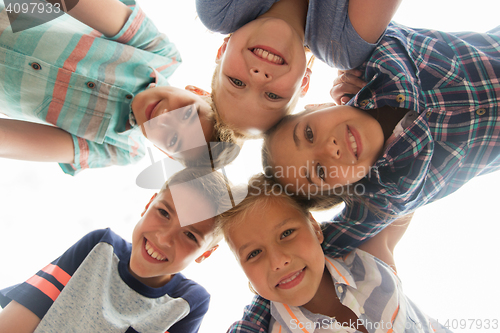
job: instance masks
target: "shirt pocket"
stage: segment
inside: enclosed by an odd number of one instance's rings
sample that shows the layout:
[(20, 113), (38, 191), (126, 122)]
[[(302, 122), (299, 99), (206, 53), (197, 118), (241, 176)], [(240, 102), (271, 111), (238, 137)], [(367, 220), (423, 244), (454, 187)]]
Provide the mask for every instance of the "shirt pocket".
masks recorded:
[(128, 104), (123, 102), (129, 101), (132, 95), (124, 90), (105, 82), (58, 67), (34, 57), (22, 55), (16, 52), (3, 49), (6, 53), (5, 62), (8, 81), (7, 85), (12, 84), (11, 90), (15, 96), (19, 108), (25, 119), (32, 119), (39, 122), (51, 124), (60, 128), (74, 135), (99, 144), (103, 143), (113, 115), (123, 107), (128, 108)]
[(463, 73), (459, 66), (458, 59), (453, 49), (446, 43), (436, 38), (432, 38), (418, 34), (408, 36), (412, 39), (411, 50), (411, 55), (418, 70), (418, 76), (422, 90), (426, 91), (430, 90), (441, 89), (448, 87), (452, 87), (462, 83), (464, 79)]

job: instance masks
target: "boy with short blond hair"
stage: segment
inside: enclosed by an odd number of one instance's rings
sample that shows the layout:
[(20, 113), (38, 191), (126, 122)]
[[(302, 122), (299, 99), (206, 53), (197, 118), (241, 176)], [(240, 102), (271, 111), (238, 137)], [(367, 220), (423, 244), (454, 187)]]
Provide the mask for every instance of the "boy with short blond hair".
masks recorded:
[(222, 235), (215, 225), (214, 217), (219, 209), (219, 198), (227, 195), (226, 180), (220, 173), (197, 169), (186, 169), (172, 176), (162, 190), (151, 198), (133, 231), (131, 244), (109, 229), (96, 230), (86, 235), (62, 255), (25, 282), (0, 291), (0, 304), (5, 308), (0, 314), (0, 332), (60, 332), (64, 330), (74, 330), (94, 332), (197, 332), (208, 307), (210, 296), (204, 288), (180, 273), (192, 261), (200, 262), (209, 257), (217, 247)]

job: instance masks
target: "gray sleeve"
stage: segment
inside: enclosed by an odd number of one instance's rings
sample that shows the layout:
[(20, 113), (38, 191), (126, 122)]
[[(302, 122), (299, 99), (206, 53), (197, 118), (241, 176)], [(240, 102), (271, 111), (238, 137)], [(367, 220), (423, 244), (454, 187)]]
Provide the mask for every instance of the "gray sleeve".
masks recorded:
[(225, 34), (231, 33), (242, 27), (242, 26), (268, 11), (273, 4), (280, 0), (261, 0), (257, 1), (241, 0), (196, 0), (196, 7), (198, 15), (201, 21), (209, 30)]
[(352, 25), (349, 19), (348, 12), (348, 0), (311, 0), (308, 13), (306, 29), (306, 43), (315, 55), (330, 66), (340, 69), (349, 69), (357, 67), (363, 63), (370, 55), (376, 45), (367, 42), (361, 38)]

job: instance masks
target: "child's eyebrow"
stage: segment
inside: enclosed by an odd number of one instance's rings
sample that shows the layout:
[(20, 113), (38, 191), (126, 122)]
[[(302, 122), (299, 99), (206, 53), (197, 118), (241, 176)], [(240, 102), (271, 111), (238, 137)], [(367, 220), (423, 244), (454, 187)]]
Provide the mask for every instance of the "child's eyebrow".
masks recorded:
[[(290, 218), (285, 219), (274, 227), (273, 230), (274, 231), (275, 231), (281, 228), (292, 220), (291, 216)], [(251, 245), (251, 242), (249, 242), (241, 246), (238, 250), (239, 257), (241, 254), (245, 249)]]
[(172, 206), (166, 201), (162, 199), (162, 200), (159, 201), (168, 208), (173, 214), (177, 216), (177, 213), (174, 206)]
[(298, 121), (293, 130), (293, 139), (297, 148), (299, 147), (300, 143), (300, 141), (296, 133), (297, 128), (299, 124), (299, 123)]
[(189, 229), (190, 229), (195, 233), (203, 240), (205, 240), (205, 236), (199, 229), (195, 228), (193, 224), (191, 224), (190, 226), (189, 224)]

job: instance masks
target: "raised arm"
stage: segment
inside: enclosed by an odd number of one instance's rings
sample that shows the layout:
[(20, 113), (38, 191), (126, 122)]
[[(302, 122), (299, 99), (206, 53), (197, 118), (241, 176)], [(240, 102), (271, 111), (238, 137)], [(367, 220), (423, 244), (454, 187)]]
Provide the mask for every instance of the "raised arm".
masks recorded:
[[(132, 10), (118, 0), (64, 0), (65, 8), (69, 10), (68, 14), (83, 23), (109, 37), (115, 36), (121, 29), (127, 21), (132, 11)], [(51, 3), (60, 3), (60, 0), (47, 0)]]
[(376, 235), (359, 246), (358, 248), (369, 253), (383, 261), (390, 266), (396, 271), (393, 253), (396, 245), (402, 237), (406, 230), (414, 214), (412, 213), (399, 218), (386, 227)]
[(74, 163), (74, 147), (71, 135), (65, 131), (56, 127), (23, 121), (8, 119), (0, 119), (0, 157), (23, 160), (47, 162)]
[(348, 11), (350, 20), (354, 28), (361, 38), (370, 43), (376, 43), (383, 34), (401, 2), (401, 0), (349, 0)]
[(30, 333), (34, 331), (40, 322), (40, 318), (28, 309), (15, 301), (11, 301), (0, 313), (0, 332)]

